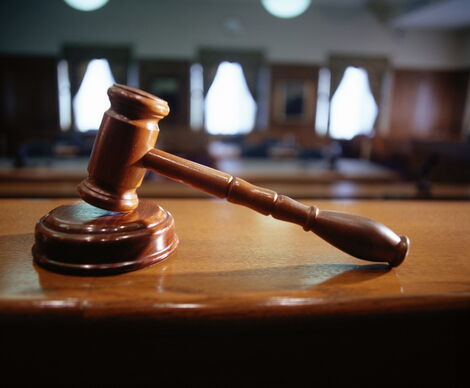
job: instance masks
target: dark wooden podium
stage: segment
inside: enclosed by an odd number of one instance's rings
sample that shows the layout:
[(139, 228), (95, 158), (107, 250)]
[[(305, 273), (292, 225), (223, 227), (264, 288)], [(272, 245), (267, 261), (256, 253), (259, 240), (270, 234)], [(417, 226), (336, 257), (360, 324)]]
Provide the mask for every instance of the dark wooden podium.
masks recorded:
[(105, 277), (75, 277), (51, 273), (32, 264), (31, 249), (35, 222), (46, 212), (70, 200), (0, 200), (0, 317), (2, 382), (30, 383), (49, 382), (64, 386), (93, 386), (126, 384), (130, 386), (214, 382), (219, 386), (245, 386), (258, 381), (283, 383), (289, 386), (337, 385), (354, 386), (416, 386), (421, 385), (458, 386), (468, 381), (468, 353), (470, 297), (470, 202), (386, 202), (382, 201), (340, 202), (316, 201), (323, 208), (347, 211), (373, 218), (410, 237), (412, 242), (410, 255), (400, 267), (391, 270), (385, 265), (361, 262), (331, 247), (311, 233), (304, 232), (294, 225), (279, 222), (238, 206), (214, 200), (174, 200), (159, 199), (158, 203), (173, 214), (180, 243), (175, 253), (157, 265), (127, 274)]

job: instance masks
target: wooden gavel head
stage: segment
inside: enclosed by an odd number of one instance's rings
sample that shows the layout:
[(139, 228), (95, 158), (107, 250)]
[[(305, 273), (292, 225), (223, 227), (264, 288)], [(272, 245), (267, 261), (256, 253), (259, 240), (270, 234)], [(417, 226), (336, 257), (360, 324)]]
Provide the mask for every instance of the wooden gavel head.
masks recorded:
[(158, 121), (169, 114), (169, 108), (167, 103), (157, 97), (143, 91), (126, 86), (116, 84), (107, 91), (112, 106), (105, 113), (93, 148), (88, 167), (89, 176), (78, 187), (79, 195), (90, 204), (105, 209), (118, 212), (128, 212), (136, 208), (138, 204), (136, 190), (141, 184), (146, 170), (141, 163), (142, 157), (155, 145), (159, 132)]

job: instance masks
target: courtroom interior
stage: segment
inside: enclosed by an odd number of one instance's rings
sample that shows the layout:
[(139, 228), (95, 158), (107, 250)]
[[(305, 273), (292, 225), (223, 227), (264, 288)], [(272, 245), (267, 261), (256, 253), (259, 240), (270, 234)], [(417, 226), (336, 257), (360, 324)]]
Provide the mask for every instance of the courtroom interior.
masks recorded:
[[(61, 386), (89, 386), (110, 384), (131, 386), (152, 385), (155, 372), (167, 386), (212, 382), (219, 386), (245, 386), (258, 381), (269, 387), (274, 381), (301, 387), (308, 375), (322, 386), (429, 386), (459, 386), (469, 379), (465, 370), (470, 304), (470, 257), (467, 253), (470, 224), (470, 0), (2, 0), (0, 6), (0, 325), (11, 356), (1, 356), (12, 378), (27, 385), (31, 376), (22, 376), (22, 358), (26, 358), (40, 382), (55, 376)], [(398, 269), (360, 262), (303, 232), (211, 197), (208, 192), (148, 169), (137, 192), (141, 201), (151, 201), (172, 212), (177, 234), (169, 259), (131, 273), (111, 276), (72, 276), (32, 264), (35, 222), (52, 209), (79, 200), (77, 185), (89, 176), (87, 165), (114, 85), (127, 85), (166, 100), (170, 114), (160, 119), (157, 149), (242, 179), (310, 205), (367, 216), (384, 223), (411, 240), (409, 256)], [(312, 376), (305, 356), (316, 348), (325, 356), (311, 355)], [(45, 336), (38, 337), (30, 330), (37, 325)], [(381, 349), (382, 329), (390, 335)], [(176, 363), (189, 372), (178, 375)], [(258, 356), (267, 362), (254, 368)], [(104, 373), (99, 364), (117, 371)], [(290, 359), (276, 358), (276, 349)]]
[[(125, 1), (114, 1), (91, 13), (77, 10), (60, 1), (19, 1), (7, 1), (2, 5), (1, 62), (2, 90), (0, 151), (1, 197), (75, 196), (74, 184), (84, 177), (86, 164), (103, 113), (109, 105), (105, 90), (114, 83), (138, 87), (169, 101), (171, 113), (160, 125), (159, 148), (264, 184), (299, 198), (468, 198), (470, 111), (467, 95), (469, 54), (468, 11), (463, 2), (367, 1), (318, 1), (296, 18), (284, 19), (269, 14), (259, 1), (140, 1), (136, 7)], [(190, 197), (201, 194), (167, 182), (151, 183), (160, 177), (148, 175), (140, 195)]]

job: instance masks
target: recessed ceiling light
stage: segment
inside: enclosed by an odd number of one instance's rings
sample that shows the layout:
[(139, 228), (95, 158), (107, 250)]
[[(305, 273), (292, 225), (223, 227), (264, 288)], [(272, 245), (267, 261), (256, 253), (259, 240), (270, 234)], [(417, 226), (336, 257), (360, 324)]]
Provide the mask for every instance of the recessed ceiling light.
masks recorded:
[(109, 0), (64, 0), (69, 6), (75, 9), (82, 11), (93, 11), (98, 9), (104, 6)]
[(311, 0), (261, 0), (262, 4), (267, 11), (273, 15), (280, 18), (292, 18), (296, 17), (300, 15), (307, 10), (311, 3)]

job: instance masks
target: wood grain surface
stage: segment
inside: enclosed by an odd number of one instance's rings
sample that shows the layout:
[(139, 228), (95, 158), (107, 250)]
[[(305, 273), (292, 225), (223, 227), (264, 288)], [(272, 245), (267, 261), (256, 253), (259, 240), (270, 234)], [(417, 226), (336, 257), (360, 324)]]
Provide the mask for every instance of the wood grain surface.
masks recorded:
[(407, 202), (379, 201), (345, 202), (315, 201), (324, 209), (347, 211), (373, 218), (410, 237), (411, 253), (399, 268), (389, 269), (387, 265), (364, 263), (332, 247), (311, 233), (304, 232), (296, 226), (265, 217), (247, 209), (216, 200), (161, 200), (157, 203), (173, 214), (181, 246), (165, 261), (154, 266), (127, 274), (105, 277), (74, 277), (52, 273), (33, 265), (31, 254), (34, 226), (38, 219), (53, 208), (71, 202), (66, 200), (1, 200), (0, 208), (0, 312), (3, 316), (26, 315), (57, 315), (86, 319), (114, 318), (133, 319), (141, 317), (157, 320), (213, 320), (310, 316), (335, 316), (413, 311), (468, 310), (470, 306), (470, 253), (468, 247), (470, 231), (470, 202)]
[[(430, 192), (423, 193), (418, 190), (416, 184), (407, 182), (385, 183), (361, 183), (341, 181), (333, 183), (283, 183), (263, 182), (264, 187), (280, 192), (293, 198), (308, 199), (393, 199), (397, 200), (408, 199), (462, 200), (470, 200), (470, 184), (433, 184)], [(51, 182), (47, 181), (29, 182), (0, 182), (0, 198), (77, 198), (76, 187), (79, 181), (67, 182)], [(139, 198), (209, 198), (209, 195), (185, 185), (165, 179), (160, 179), (156, 181), (145, 181), (139, 189)]]

